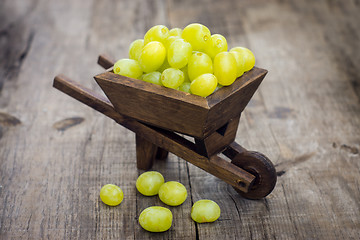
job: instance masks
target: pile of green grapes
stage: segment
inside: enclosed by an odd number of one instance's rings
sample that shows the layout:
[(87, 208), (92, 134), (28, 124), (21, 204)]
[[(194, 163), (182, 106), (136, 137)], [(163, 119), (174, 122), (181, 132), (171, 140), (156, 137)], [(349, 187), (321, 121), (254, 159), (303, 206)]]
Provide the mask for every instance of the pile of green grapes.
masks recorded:
[(215, 34), (211, 35), (210, 30), (204, 25), (197, 23), (187, 25), (184, 29), (174, 28), (170, 30), (165, 25), (157, 25), (149, 29), (146, 33), (143, 39), (138, 39), (132, 42), (129, 48), (129, 58), (119, 60), (114, 64), (113, 71), (117, 74), (141, 80), (166, 87), (205, 97), (211, 94), (220, 87), (230, 85), (245, 72), (251, 70), (255, 64), (255, 58), (253, 54), (249, 49), (242, 47), (235, 47), (228, 51), (228, 46), (226, 38), (219, 34)]
[[(172, 206), (178, 206), (185, 202), (187, 195), (187, 191), (184, 185), (175, 181), (171, 181), (165, 182), (161, 173), (154, 171), (148, 171), (139, 176), (136, 182), (136, 189), (142, 194), (146, 196), (153, 196), (158, 195), (160, 200), (167, 205)], [(139, 224), (146, 230), (152, 232), (163, 232), (171, 228), (173, 217), (172, 212), (167, 208), (159, 206), (151, 206), (141, 211), (139, 218)], [(198, 223), (215, 222), (220, 216), (220, 208), (217, 203), (211, 200), (203, 199), (194, 203), (191, 210), (191, 218)], [(117, 186), (112, 184), (108, 184), (103, 186), (100, 192), (100, 198), (106, 205), (113, 206), (119, 205), (122, 201), (124, 196), (122, 190)]]

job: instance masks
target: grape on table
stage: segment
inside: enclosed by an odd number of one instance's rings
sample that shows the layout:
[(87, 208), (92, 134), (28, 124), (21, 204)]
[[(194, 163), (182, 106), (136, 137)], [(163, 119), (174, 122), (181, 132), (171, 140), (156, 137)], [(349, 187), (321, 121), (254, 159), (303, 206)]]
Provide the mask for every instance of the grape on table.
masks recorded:
[(153, 206), (145, 209), (140, 213), (139, 220), (139, 224), (146, 230), (152, 232), (162, 232), (166, 231), (171, 227), (173, 218), (172, 212), (168, 209), (163, 207), (157, 206)]
[(123, 192), (120, 187), (117, 186), (113, 184), (107, 184), (103, 186), (100, 191), (100, 197), (103, 202), (107, 205), (112, 206), (116, 206), (120, 204), (123, 200), (124, 194), (123, 196)]
[(221, 211), (220, 208), (217, 203), (211, 200), (205, 199), (197, 201), (193, 204), (191, 211), (191, 216), (194, 221), (198, 223), (202, 223), (213, 222), (217, 220), (220, 216)]
[(164, 178), (161, 173), (160, 173), (156, 171), (149, 171), (141, 174), (138, 178), (136, 182), (136, 187), (138, 191), (142, 194), (146, 196), (153, 196), (158, 194), (159, 190), (159, 188), (163, 185), (164, 181)]
[(165, 183), (160, 187), (159, 192), (159, 197), (162, 202), (170, 206), (178, 206), (180, 205), (186, 200), (187, 196), (187, 191), (184, 185), (178, 182), (174, 181), (170, 181)]

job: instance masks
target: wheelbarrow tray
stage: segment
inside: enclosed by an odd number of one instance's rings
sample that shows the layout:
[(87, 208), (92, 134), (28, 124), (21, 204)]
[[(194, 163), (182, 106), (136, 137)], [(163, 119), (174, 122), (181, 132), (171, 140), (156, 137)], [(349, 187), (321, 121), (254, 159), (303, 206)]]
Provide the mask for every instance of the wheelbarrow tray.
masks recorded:
[(244, 109), (257, 89), (259, 85), (267, 73), (267, 70), (255, 67), (236, 79), (232, 85), (220, 88), (212, 94), (205, 98), (191, 94), (157, 85), (143, 81), (115, 74), (111, 71), (104, 72), (94, 77), (97, 82), (113, 105), (115, 110), (122, 114), (148, 124), (168, 130), (192, 136), (198, 139), (203, 139), (228, 123), (230, 119), (238, 117)]

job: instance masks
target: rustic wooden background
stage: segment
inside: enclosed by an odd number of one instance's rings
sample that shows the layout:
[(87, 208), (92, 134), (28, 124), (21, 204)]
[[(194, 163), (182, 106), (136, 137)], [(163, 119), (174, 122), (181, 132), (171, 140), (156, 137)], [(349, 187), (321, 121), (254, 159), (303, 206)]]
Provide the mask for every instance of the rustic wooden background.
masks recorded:
[[(0, 239), (360, 239), (360, 233), (360, 35), (360, 1), (299, 1), (263, 0), (259, 1), (173, 0), (78, 1), (72, 0), (2, 0), (0, 6)], [(117, 58), (126, 57), (130, 41), (141, 37), (153, 25), (164, 24), (170, 27), (183, 27), (192, 22), (200, 22), (208, 26), (213, 33), (220, 33), (227, 37), (229, 46), (246, 46), (253, 50), (257, 59), (257, 66), (268, 69), (269, 73), (242, 115), (236, 141), (248, 149), (260, 151), (272, 159), (277, 169), (278, 183), (273, 193), (263, 200), (254, 201), (243, 199), (229, 185), (171, 154), (167, 161), (157, 161), (152, 169), (162, 172), (166, 180), (181, 181), (188, 188), (189, 197), (181, 207), (170, 207), (174, 215), (173, 227), (165, 233), (155, 234), (144, 231), (137, 222), (141, 210), (150, 205), (163, 205), (156, 197), (142, 197), (135, 189), (136, 178), (141, 172), (136, 169), (135, 135), (106, 117), (52, 88), (52, 81), (55, 74), (64, 73), (85, 86), (100, 91), (92, 77), (103, 71), (96, 63), (98, 54), (107, 53)], [(222, 213), (218, 221), (211, 224), (195, 224), (190, 218), (191, 203), (202, 198), (212, 199), (220, 205)], [(118, 184), (126, 194), (123, 203), (117, 207), (108, 207), (99, 200), (99, 189), (106, 183)]]

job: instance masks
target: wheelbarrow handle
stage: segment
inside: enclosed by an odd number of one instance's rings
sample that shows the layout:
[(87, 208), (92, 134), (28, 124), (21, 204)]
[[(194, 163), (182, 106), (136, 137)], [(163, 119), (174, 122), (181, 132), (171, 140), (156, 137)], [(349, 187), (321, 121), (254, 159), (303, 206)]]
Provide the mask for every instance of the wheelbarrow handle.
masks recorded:
[(248, 151), (243, 147), (234, 141), (234, 142), (231, 143), (222, 153), (226, 156), (231, 159), (233, 159), (238, 155), (239, 155), (243, 154)]
[(114, 110), (113, 106), (107, 98), (97, 93), (92, 90), (82, 86), (64, 75), (60, 74), (55, 77), (53, 83), (53, 87), (54, 87), (70, 96), (79, 101), (98, 111), (111, 118), (115, 120), (122, 116)]
[(111, 68), (115, 63), (116, 61), (110, 56), (106, 54), (102, 54), (98, 56), (98, 61), (97, 63), (104, 68), (107, 69)]

